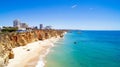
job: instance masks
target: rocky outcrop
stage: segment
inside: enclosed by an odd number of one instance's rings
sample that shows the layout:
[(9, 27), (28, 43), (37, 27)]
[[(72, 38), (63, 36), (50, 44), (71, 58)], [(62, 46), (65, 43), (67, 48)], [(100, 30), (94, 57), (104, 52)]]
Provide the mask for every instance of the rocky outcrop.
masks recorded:
[(1, 34), (0, 37), (0, 67), (5, 67), (3, 66), (7, 65), (9, 59), (15, 58), (14, 57), (14, 53), (13, 55), (12, 48), (13, 48), (26, 45), (31, 42), (35, 42), (35, 41), (47, 39), (53, 37), (57, 37), (58, 36), (63, 37), (63, 33), (66, 31), (61, 30), (63, 31), (59, 30), (36, 30), (32, 31), (20, 33), (15, 32), (11, 33)]

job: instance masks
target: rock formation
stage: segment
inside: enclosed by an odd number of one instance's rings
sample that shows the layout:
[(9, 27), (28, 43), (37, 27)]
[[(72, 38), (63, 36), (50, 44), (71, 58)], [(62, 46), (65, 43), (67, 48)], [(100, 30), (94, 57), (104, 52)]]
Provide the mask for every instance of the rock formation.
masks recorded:
[(14, 57), (14, 53), (13, 55), (12, 48), (13, 48), (26, 45), (31, 42), (35, 42), (35, 41), (47, 39), (53, 37), (57, 37), (58, 36), (63, 37), (63, 33), (66, 31), (60, 30), (36, 30), (32, 31), (19, 33), (17, 32), (2, 34), (0, 34), (0, 67), (5, 67), (3, 66), (7, 65), (9, 59), (15, 58)]

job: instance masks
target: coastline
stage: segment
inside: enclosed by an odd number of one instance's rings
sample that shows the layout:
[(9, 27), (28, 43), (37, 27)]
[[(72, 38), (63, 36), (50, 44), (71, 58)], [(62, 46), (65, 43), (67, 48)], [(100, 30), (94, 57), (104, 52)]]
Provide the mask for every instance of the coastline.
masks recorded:
[[(48, 53), (49, 53), (51, 48), (54, 47), (54, 43), (61, 39), (61, 37), (60, 36), (56, 36), (58, 37), (54, 39), (53, 37), (53, 41), (51, 38), (51, 42), (52, 42), (50, 47), (46, 49), (47, 50), (43, 53), (45, 54), (40, 54), (39, 59), (39, 61), (38, 61), (36, 66), (34, 67), (44, 67), (46, 63), (46, 60), (44, 59)], [(64, 32), (63, 35), (67, 34), (67, 32)]]
[(53, 37), (52, 38), (41, 41), (39, 41), (27, 44), (26, 46), (22, 46), (18, 47), (12, 49), (14, 54), (15, 54), (15, 57), (12, 59), (10, 59), (8, 65), (5, 67), (44, 67), (44, 63), (43, 59), (47, 54), (48, 53), (50, 48), (54, 46), (54, 43), (60, 39), (60, 38), (58, 35), (57, 38)]

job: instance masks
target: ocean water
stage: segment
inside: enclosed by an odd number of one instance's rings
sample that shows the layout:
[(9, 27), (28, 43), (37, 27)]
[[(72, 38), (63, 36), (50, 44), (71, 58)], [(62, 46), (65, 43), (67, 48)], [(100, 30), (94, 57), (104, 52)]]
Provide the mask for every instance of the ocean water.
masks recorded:
[[(49, 53), (46, 57), (45, 60), (46, 60), (45, 67), (120, 67), (120, 31), (72, 31), (70, 32), (69, 32), (64, 36), (65, 37), (54, 44), (56, 45), (52, 48), (51, 49)], [(77, 43), (74, 43), (75, 42)]]

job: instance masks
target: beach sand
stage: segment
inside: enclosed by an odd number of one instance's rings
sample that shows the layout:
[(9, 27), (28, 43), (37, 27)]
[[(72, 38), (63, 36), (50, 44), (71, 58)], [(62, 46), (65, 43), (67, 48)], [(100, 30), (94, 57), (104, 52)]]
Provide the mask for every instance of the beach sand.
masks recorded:
[(13, 49), (14, 54), (14, 58), (9, 60), (9, 64), (5, 67), (43, 67), (44, 66), (44, 62), (39, 60), (43, 60), (43, 59), (47, 54), (48, 53), (50, 48), (54, 46), (54, 43), (60, 39), (60, 37), (54, 38), (56, 37), (52, 37), (52, 38), (41, 41), (39, 41), (27, 44), (26, 46), (22, 46), (14, 48)]

